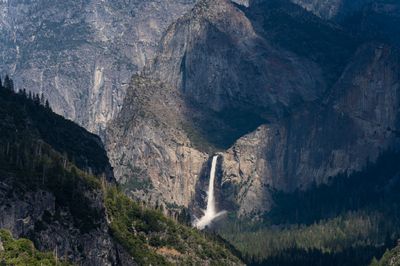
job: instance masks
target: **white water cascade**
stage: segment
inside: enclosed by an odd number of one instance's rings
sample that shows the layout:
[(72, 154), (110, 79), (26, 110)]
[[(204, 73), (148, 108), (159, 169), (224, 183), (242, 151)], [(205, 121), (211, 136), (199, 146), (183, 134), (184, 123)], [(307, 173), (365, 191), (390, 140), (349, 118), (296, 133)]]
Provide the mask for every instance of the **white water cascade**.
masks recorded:
[(194, 221), (194, 226), (201, 230), (202, 230), (207, 226), (216, 218), (226, 213), (226, 211), (216, 212), (215, 204), (214, 189), (215, 174), (218, 156), (219, 155), (214, 155), (216, 156), (213, 156), (210, 174), (209, 186), (207, 196), (207, 206), (205, 211), (203, 211), (204, 213), (203, 217)]

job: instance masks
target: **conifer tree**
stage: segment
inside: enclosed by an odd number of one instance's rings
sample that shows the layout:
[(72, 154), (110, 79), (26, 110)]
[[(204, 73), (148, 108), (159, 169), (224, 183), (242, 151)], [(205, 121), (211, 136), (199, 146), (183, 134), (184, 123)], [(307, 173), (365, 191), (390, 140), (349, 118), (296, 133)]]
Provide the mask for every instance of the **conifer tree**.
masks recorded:
[(4, 82), (4, 88), (11, 91), (14, 91), (14, 84), (12, 79), (7, 75), (6, 76)]
[(33, 99), (35, 104), (38, 105), (40, 105), (40, 98), (39, 94), (34, 94), (34, 95)]
[(45, 108), (51, 110), (51, 108), (48, 100), (46, 98), (45, 104)]

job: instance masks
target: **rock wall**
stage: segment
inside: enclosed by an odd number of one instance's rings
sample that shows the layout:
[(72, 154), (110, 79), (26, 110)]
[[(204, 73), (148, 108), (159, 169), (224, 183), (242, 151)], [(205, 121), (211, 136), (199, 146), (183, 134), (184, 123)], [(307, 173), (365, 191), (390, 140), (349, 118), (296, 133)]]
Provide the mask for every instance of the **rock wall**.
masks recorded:
[[(311, 62), (288, 52), (275, 49), (255, 33), (250, 22), (243, 13), (228, 0), (199, 2), (190, 14), (183, 17), (171, 26), (162, 40), (159, 52), (154, 61), (144, 72), (144, 77), (137, 77), (133, 79), (122, 109), (107, 131), (107, 147), (118, 181), (129, 186), (130, 180), (141, 175), (141, 183), (150, 181), (151, 186), (143, 191), (142, 183), (130, 188), (137, 196), (154, 202), (158, 200), (173, 204), (188, 206), (195, 193), (195, 187), (204, 163), (215, 149), (211, 147), (215, 141), (208, 139), (223, 134), (229, 135), (224, 130), (232, 130), (233, 126), (223, 117), (219, 117), (215, 112), (235, 110), (240, 113), (255, 109), (260, 110), (261, 115), (269, 115), (272, 119), (283, 115), (286, 109), (300, 102), (314, 100), (324, 87), (318, 67)], [(209, 135), (205, 136), (201, 130), (203, 125), (209, 129)], [(279, 72), (288, 74), (283, 76)]]
[[(373, 16), (365, 16), (348, 33), (346, 28), (334, 23), (363, 7), (367, 1), (332, 1), (292, 0), (300, 7), (285, 1), (270, 1), (263, 6), (264, 0), (246, 1), (213, 0), (149, 1), (105, 1), (85, 0), (72, 2), (39, 0), (31, 1), (0, 1), (0, 62), (0, 72), (14, 75), (17, 87), (43, 93), (57, 112), (103, 135), (117, 179), (131, 196), (157, 204), (161, 202), (169, 207), (192, 205), (201, 174), (206, 167), (209, 156), (216, 152), (222, 153), (221, 193), (233, 193), (231, 199), (241, 215), (256, 214), (269, 210), (271, 203), (270, 189), (291, 190), (305, 188), (312, 182), (322, 182), (339, 173), (358, 169), (385, 149), (396, 147), (398, 131), (398, 112), (399, 56), (395, 47), (372, 42), (353, 51), (362, 42), (375, 37), (357, 38), (368, 31), (358, 31), (360, 25), (378, 25), (373, 19), (389, 14), (382, 25), (393, 25), (398, 19), (398, 7), (393, 4), (372, 4)], [(396, 45), (396, 38), (388, 43)]]
[(107, 130), (107, 147), (111, 162), (115, 169), (116, 180), (123, 185), (127, 192), (136, 198), (145, 200), (155, 205), (166, 202), (171, 206), (187, 206), (195, 193), (195, 186), (203, 164), (207, 159), (207, 155), (193, 147), (189, 139), (182, 128), (183, 124), (181, 123), (185, 110), (185, 104), (181, 99), (179, 93), (173, 90), (168, 86), (160, 82), (141, 77), (135, 76), (132, 81), (123, 109)]
[(120, 110), (124, 96), (132, 74), (140, 71), (148, 60), (152, 59), (158, 43), (163, 33), (170, 24), (193, 6), (195, 0), (165, 1), (158, 0), (146, 1), (99, 1), (95, 0), (65, 1), (59, 0), (55, 1), (41, 0), (30, 1), (20, 0), (0, 1), (0, 51), (0, 74), (9, 73), (14, 77), (17, 89), (23, 88), (36, 93), (42, 93), (48, 98), (53, 109), (58, 113), (81, 124), (93, 132), (102, 133), (107, 123)]
[[(131, 191), (140, 198), (149, 200), (149, 195), (158, 194), (157, 201), (187, 206), (202, 206), (191, 201), (201, 199), (194, 191), (200, 189), (195, 185), (204, 182), (198, 179), (207, 167), (208, 158), (216, 151), (221, 152), (222, 156), (220, 192), (230, 198), (220, 206), (236, 206), (240, 215), (257, 215), (270, 209), (272, 202), (270, 191), (274, 189), (288, 191), (307, 188), (312, 182), (321, 183), (340, 173), (361, 169), (369, 160), (373, 161), (385, 149), (397, 147), (399, 66), (398, 51), (393, 46), (376, 43), (361, 45), (355, 53), (350, 47), (347, 52), (354, 56), (343, 56), (345, 65), (333, 68), (341, 72), (328, 88), (327, 77), (322, 74), (323, 65), (334, 53), (321, 46), (309, 54), (283, 49), (275, 37), (273, 44), (269, 43), (270, 33), (259, 29), (262, 19), (250, 20), (246, 13), (228, 1), (204, 1), (198, 3), (191, 13), (181, 18), (169, 28), (162, 40), (160, 49), (152, 64), (144, 71), (144, 77), (134, 80), (123, 109), (109, 130), (107, 147), (117, 174), (124, 183), (134, 175), (128, 164), (140, 165), (140, 169), (152, 184), (152, 193), (148, 194), (139, 187), (132, 187)], [(253, 121), (258, 114), (265, 120), (254, 123), (255, 127), (248, 131), (240, 131), (236, 141), (224, 147), (216, 145), (236, 126), (242, 128), (246, 123), (234, 124), (235, 120)], [(300, 20), (311, 19), (309, 24), (302, 22), (302, 27), (322, 27), (332, 29), (332, 25), (312, 16), (304, 15), (298, 8), (290, 13), (291, 18)], [(321, 60), (316, 60), (321, 53), (330, 55)], [(330, 40), (324, 39), (313, 44), (319, 45)], [(340, 29), (337, 36), (345, 36)], [(300, 34), (308, 32), (306, 28)]]
[(59, 257), (80, 265), (136, 265), (132, 258), (127, 254), (125, 250), (115, 243), (109, 234), (101, 191), (85, 191), (86, 195), (93, 205), (91, 206), (81, 206), (84, 208), (92, 207), (102, 214), (101, 218), (95, 221), (99, 225), (97, 229), (86, 232), (82, 232), (77, 227), (69, 210), (60, 206), (55, 197), (51, 192), (40, 190), (33, 192), (23, 192), (13, 186), (13, 178), (7, 177), (2, 174), (0, 182), (0, 227), (11, 231), (15, 237), (28, 237), (33, 240), (38, 249), (48, 251), (52, 251)]
[(388, 149), (397, 149), (399, 144), (399, 118), (398, 114), (400, 81), (399, 71), (400, 69), (399, 52), (392, 47), (378, 44), (367, 44), (360, 48), (333, 89), (331, 94), (322, 105), (307, 105), (299, 112), (280, 122), (261, 126), (258, 130), (238, 140), (224, 157), (224, 183), (237, 183), (239, 190), (236, 199), (240, 206), (239, 211), (240, 215), (257, 214), (270, 209), (270, 189), (289, 191), (299, 188), (304, 189), (313, 182), (319, 183), (324, 182), (338, 174), (362, 169), (368, 161), (374, 161), (380, 153)]

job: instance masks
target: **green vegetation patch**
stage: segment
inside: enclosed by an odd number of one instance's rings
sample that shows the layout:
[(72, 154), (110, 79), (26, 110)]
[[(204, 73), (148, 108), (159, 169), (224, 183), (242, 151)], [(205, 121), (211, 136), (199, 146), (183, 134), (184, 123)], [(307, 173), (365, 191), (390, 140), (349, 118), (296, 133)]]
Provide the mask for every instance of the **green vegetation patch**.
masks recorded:
[(30, 240), (21, 238), (17, 240), (13, 238), (10, 232), (5, 230), (0, 230), (0, 265), (7, 265), (24, 266), (28, 265), (35, 266), (50, 266), (55, 265), (66, 266), (71, 264), (64, 261), (59, 260), (50, 252), (41, 252), (36, 249), (33, 244)]
[(217, 242), (213, 239), (197, 230), (180, 224), (171, 219), (165, 217), (160, 211), (146, 208), (133, 201), (115, 187), (106, 188), (105, 195), (105, 203), (109, 217), (111, 221), (110, 227), (114, 238), (127, 250), (140, 265), (182, 265), (203, 264), (207, 262), (213, 265), (241, 264), (240, 260), (233, 256), (221, 242)]

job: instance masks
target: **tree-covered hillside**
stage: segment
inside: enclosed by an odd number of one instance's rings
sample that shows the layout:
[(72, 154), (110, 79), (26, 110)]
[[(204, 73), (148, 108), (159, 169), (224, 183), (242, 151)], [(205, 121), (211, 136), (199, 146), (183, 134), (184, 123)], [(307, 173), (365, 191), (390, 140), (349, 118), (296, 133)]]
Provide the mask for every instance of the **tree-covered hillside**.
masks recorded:
[[(4, 86), (0, 86), (0, 227), (12, 232), (1, 231), (1, 237), (5, 251), (0, 251), (0, 262), (15, 265), (53, 265), (55, 260), (82, 265), (103, 265), (109, 263), (116, 265), (160, 265), (179, 264), (184, 265), (188, 263), (224, 265), (241, 265), (240, 260), (231, 253), (229, 246), (220, 240), (191, 228), (163, 215), (161, 210), (151, 209), (128, 198), (117, 186), (113, 180), (111, 168), (99, 138), (73, 123), (53, 113), (48, 103), (38, 95), (31, 95), (23, 91), (17, 93), (13, 91), (12, 79), (7, 78)], [(30, 239), (33, 243), (28, 240), (13, 240), (12, 236)]]
[(40, 139), (47, 143), (56, 151), (66, 156), (68, 160), (75, 163), (78, 167), (94, 173), (95, 174), (110, 173), (110, 165), (105, 151), (99, 137), (90, 133), (76, 124), (51, 111), (48, 101), (44, 99), (43, 95), (34, 95), (23, 90), (15, 93), (12, 79), (7, 76), (4, 81), (4, 86), (0, 86), (0, 126), (1, 142), (6, 145), (25, 139)]

